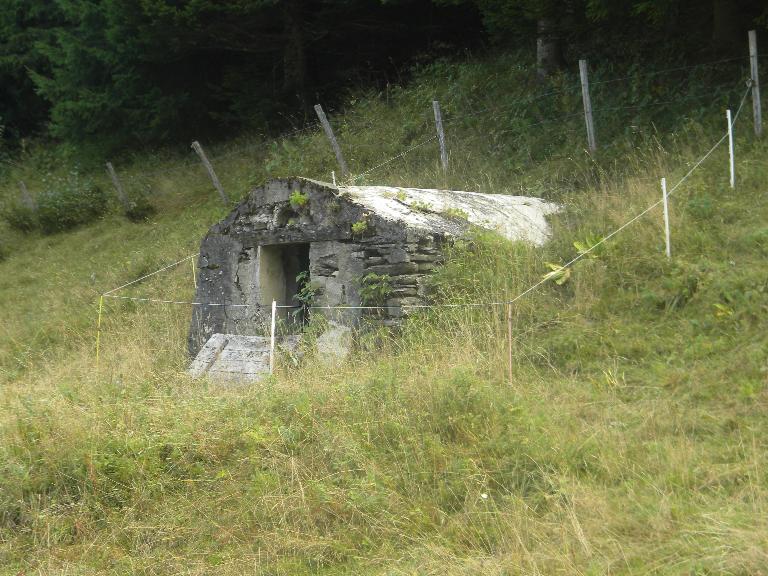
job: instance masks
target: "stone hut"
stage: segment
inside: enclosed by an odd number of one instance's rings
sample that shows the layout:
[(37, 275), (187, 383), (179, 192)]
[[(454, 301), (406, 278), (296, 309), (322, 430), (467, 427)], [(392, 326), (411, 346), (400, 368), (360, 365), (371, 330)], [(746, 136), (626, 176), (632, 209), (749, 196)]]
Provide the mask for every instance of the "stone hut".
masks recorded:
[[(317, 306), (359, 306), (367, 303), (361, 299), (361, 281), (368, 275), (387, 276), (386, 310), (377, 316), (384, 323), (394, 323), (403, 313), (402, 305), (425, 304), (424, 279), (440, 260), (442, 246), (476, 226), (496, 231), (508, 238), (542, 245), (551, 233), (545, 216), (557, 210), (555, 205), (536, 198), (443, 190), (402, 188), (379, 186), (339, 186), (303, 178), (275, 179), (253, 190), (226, 218), (212, 227), (201, 243), (195, 301), (203, 304), (194, 308), (189, 338), (189, 351), (194, 358), (210, 339), (219, 343), (206, 353), (211, 357), (220, 354), (224, 335), (257, 338), (265, 332), (273, 299), (281, 306), (297, 306), (296, 296), (309, 281)], [(354, 326), (366, 311), (354, 308), (320, 311), (340, 326)], [(296, 316), (280, 308), (283, 324), (295, 322)], [(204, 374), (207, 360), (201, 360), (193, 372)]]

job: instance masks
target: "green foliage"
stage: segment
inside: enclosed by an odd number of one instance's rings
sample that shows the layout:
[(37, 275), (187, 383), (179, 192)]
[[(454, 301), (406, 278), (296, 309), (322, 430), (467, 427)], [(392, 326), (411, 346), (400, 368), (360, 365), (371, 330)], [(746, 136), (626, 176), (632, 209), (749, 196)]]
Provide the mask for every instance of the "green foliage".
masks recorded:
[(23, 233), (29, 233), (38, 228), (39, 224), (35, 210), (19, 202), (13, 202), (6, 207), (2, 214), (3, 219), (7, 222), (10, 227)]
[(37, 91), (30, 77), (30, 69), (44, 75), (49, 72), (47, 61), (38, 48), (39, 43), (45, 41), (49, 36), (49, 26), (57, 21), (60, 13), (59, 7), (56, 3), (43, 0), (4, 0), (0, 5), (0, 109), (2, 116), (0, 123), (5, 124), (5, 128), (0, 135), (0, 140), (23, 145), (22, 138), (32, 136), (44, 130), (48, 115), (49, 105)]
[(359, 282), (359, 292), (363, 305), (370, 306), (377, 306), (384, 305), (393, 292), (393, 286), (390, 276), (385, 274), (381, 275), (374, 273), (368, 273), (361, 278)]
[(684, 306), (694, 297), (698, 290), (702, 280), (702, 271), (696, 266), (684, 263), (678, 261), (665, 275), (662, 281), (662, 285), (665, 295), (665, 308), (672, 310), (680, 308)]
[(570, 280), (572, 271), (571, 267), (564, 267), (564, 265), (549, 262), (545, 262), (545, 265), (551, 270), (543, 276), (543, 279), (547, 281), (553, 281), (558, 285), (563, 285)]
[[(611, 66), (618, 60), (642, 54), (644, 65), (655, 68), (684, 64), (713, 49), (713, 57), (743, 52), (742, 30), (766, 21), (765, 7), (757, 0), (742, 0), (737, 10), (724, 10), (720, 1), (701, 9), (681, 0), (595, 0), (573, 3), (564, 10), (559, 2), (526, 0), (422, 0), (415, 2), (320, 1), (315, 4), (269, 0), (224, 2), (203, 0), (193, 2), (90, 0), (47, 2), (43, 0), (6, 0), (0, 7), (0, 105), (9, 138), (17, 142), (42, 132), (96, 151), (123, 146), (223, 135), (242, 128), (275, 129), (277, 117), (303, 118), (311, 95), (322, 89), (326, 97), (346, 92), (351, 78), (386, 78), (386, 98), (397, 90), (392, 79), (410, 66), (423, 70), (428, 63), (490, 39), (522, 51), (524, 61), (533, 61), (538, 22), (549, 22), (563, 54), (582, 53)], [(367, 44), (376, 48), (344, 53), (344, 58), (335, 57), (349, 45)], [(686, 35), (669, 35), (669, 29), (688, 29)], [(653, 88), (657, 79), (645, 79), (645, 86)], [(412, 130), (413, 118), (403, 127)]]
[(429, 212), (433, 210), (432, 205), (426, 202), (417, 201), (410, 204), (409, 207), (414, 210), (420, 212)]
[(303, 306), (310, 306), (314, 304), (320, 291), (319, 287), (311, 282), (310, 273), (306, 270), (301, 272), (296, 276), (296, 280), (298, 288), (297, 293), (292, 297)]
[(367, 219), (362, 219), (351, 224), (351, 230), (352, 234), (357, 236), (361, 236), (367, 232), (369, 227)]
[[(125, 172), (155, 170), (157, 217), (139, 229), (116, 217), (56, 237), (18, 236), (7, 230), (15, 255), (0, 264), (0, 297), (5, 311), (0, 340), (0, 557), (10, 573), (69, 568), (83, 573), (370, 574), (645, 573), (650, 565), (658, 574), (761, 574), (768, 526), (759, 512), (768, 506), (765, 409), (768, 296), (764, 266), (767, 251), (766, 144), (753, 138), (748, 120), (737, 135), (741, 157), (738, 190), (727, 188), (727, 158), (722, 147), (674, 196), (673, 260), (665, 259), (660, 212), (651, 213), (583, 258), (563, 289), (541, 286), (511, 306), (512, 340), (504, 306), (441, 308), (409, 314), (398, 329), (367, 333), (348, 361), (329, 367), (305, 349), (300, 363), (279, 359), (276, 374), (258, 386), (223, 388), (186, 376), (189, 308), (105, 300), (99, 372), (94, 369), (93, 338), (98, 291), (125, 283), (197, 249), (201, 235), (227, 213), (205, 179), (188, 173), (185, 157), (140, 158)], [(477, 138), (452, 156), (457, 172), (443, 174), (429, 150), (383, 168), (376, 176), (394, 185), (516, 192), (519, 188), (561, 199), (564, 209), (551, 217), (553, 241), (539, 248), (478, 230), (445, 249), (446, 260), (429, 279), (435, 303), (504, 302), (539, 281), (545, 262), (566, 262), (581, 252), (659, 198), (657, 173), (682, 175), (722, 133), (721, 109), (712, 106), (713, 125), (659, 123), (659, 139), (648, 148), (613, 129), (621, 120), (611, 121), (601, 155), (585, 158), (574, 153), (584, 138), (579, 117), (548, 130), (526, 128), (503, 110), (454, 124), (455, 145)], [(490, 109), (527, 77), (512, 57), (481, 63), (445, 64), (416, 75), (412, 87), (361, 97), (338, 131), (366, 164), (422, 135), (414, 118), (434, 93), (447, 102)], [(321, 133), (291, 138), (292, 153), (277, 157), (278, 169), (322, 178), (334, 165)], [(129, 294), (189, 301), (194, 290), (187, 265), (133, 286)], [(221, 157), (223, 185), (242, 191), (266, 177), (251, 153)], [(715, 201), (705, 226), (688, 210), (689, 201), (707, 195)], [(393, 143), (362, 127), (370, 117), (380, 117)], [(565, 127), (579, 137), (535, 150)], [(322, 332), (328, 320), (318, 314), (310, 318), (309, 341)], [(625, 93), (613, 87), (602, 104), (619, 104)], [(16, 176), (1, 192), (8, 198), (17, 196)]]
[(605, 249), (604, 238), (594, 234), (589, 234), (585, 236), (584, 240), (578, 240), (573, 242), (573, 246), (577, 249), (579, 256), (585, 256), (591, 259), (596, 259), (601, 256)]
[(468, 220), (468, 216), (467, 212), (459, 208), (449, 208), (440, 213), (448, 217), (457, 219), (462, 220)]
[(709, 196), (705, 195), (696, 196), (688, 200), (687, 205), (687, 211), (695, 220), (704, 221), (711, 219), (717, 212), (717, 206), (715, 201)]
[(548, 281), (552, 281), (561, 286), (567, 283), (571, 278), (573, 271), (582, 262), (584, 257), (593, 260), (599, 259), (604, 250), (603, 238), (593, 234), (588, 234), (581, 240), (574, 241), (573, 245), (582, 259), (567, 267), (561, 264), (549, 262), (543, 264), (551, 270), (543, 276), (543, 280)]
[(309, 196), (297, 189), (291, 193), (289, 198), (289, 202), (292, 207), (296, 210), (302, 209), (308, 205), (309, 201)]
[[(200, 0), (194, 2), (87, 0), (48, 2), (41, 0), (7, 0), (0, 7), (0, 106), (15, 138), (47, 128), (53, 136), (97, 150), (151, 142), (184, 141), (204, 135), (220, 136), (244, 127), (274, 130), (276, 117), (300, 118), (314, 91), (313, 78), (322, 79), (322, 88), (336, 94), (357, 72), (397, 68), (440, 38), (455, 39), (452, 20), (475, 11), (467, 6), (416, 12), (399, 3), (322, 1), (310, 7), (301, 2)], [(386, 49), (347, 52), (342, 60), (334, 57), (347, 43), (358, 44), (370, 41)], [(411, 33), (429, 23), (432, 31), (429, 36)], [(311, 47), (313, 74), (309, 74), (307, 55)], [(477, 17), (463, 23), (479, 29)], [(405, 21), (412, 23), (412, 28), (392, 25)], [(371, 18), (380, 25), (367, 25)]]
[(42, 233), (50, 234), (67, 230), (93, 221), (101, 216), (106, 212), (108, 204), (107, 196), (101, 187), (81, 178), (77, 172), (72, 172), (66, 177), (52, 177), (48, 182), (48, 189), (42, 192), (38, 197), (37, 217)]

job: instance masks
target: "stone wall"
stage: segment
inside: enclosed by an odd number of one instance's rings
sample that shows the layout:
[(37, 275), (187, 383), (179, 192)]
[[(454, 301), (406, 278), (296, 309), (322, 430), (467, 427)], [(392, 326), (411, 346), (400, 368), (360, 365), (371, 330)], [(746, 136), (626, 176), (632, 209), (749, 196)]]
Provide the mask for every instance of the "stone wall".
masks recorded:
[[(384, 304), (392, 308), (376, 317), (386, 324), (395, 323), (402, 314), (399, 305), (424, 303), (424, 276), (440, 261), (440, 247), (445, 240), (445, 235), (414, 230), (377, 216), (346, 200), (337, 190), (306, 180), (276, 181), (254, 191), (223, 221), (213, 226), (201, 244), (196, 302), (225, 304), (229, 306), (199, 306), (194, 308), (189, 340), (189, 351), (193, 356), (214, 333), (253, 335), (264, 334), (269, 322), (270, 311), (268, 306), (276, 289), (262, 278), (267, 259), (260, 263), (259, 246), (309, 244), (309, 269), (311, 282), (319, 289), (317, 304), (321, 306), (361, 306), (360, 280), (369, 273), (388, 276), (392, 289)], [(354, 326), (367, 311), (356, 309), (321, 312), (337, 322)], [(295, 190), (307, 196), (309, 202), (303, 207), (290, 206), (290, 196)], [(364, 230), (353, 233), (353, 224), (365, 222)], [(278, 302), (291, 305), (297, 302)]]

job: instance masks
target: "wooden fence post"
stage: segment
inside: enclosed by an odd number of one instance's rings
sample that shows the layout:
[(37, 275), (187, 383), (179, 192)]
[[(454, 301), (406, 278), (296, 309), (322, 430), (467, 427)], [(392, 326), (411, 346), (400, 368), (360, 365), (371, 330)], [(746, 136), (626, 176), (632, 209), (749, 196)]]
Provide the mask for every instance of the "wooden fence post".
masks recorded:
[(756, 31), (752, 30), (748, 32), (750, 59), (752, 98), (754, 123), (754, 129), (756, 136), (760, 137), (762, 132), (762, 124), (761, 107), (759, 83), (758, 70), (758, 53)]
[(230, 201), (223, 188), (210, 162), (206, 156), (201, 145), (198, 141), (194, 141), (191, 146), (200, 158), (205, 167), (208, 172), (211, 179), (221, 198), (225, 205), (229, 205)]
[(107, 162), (106, 165), (107, 170), (118, 196), (119, 200), (125, 209), (129, 209), (129, 203), (126, 195), (125, 194), (120, 181), (113, 166), (111, 162)]
[(320, 104), (316, 104), (314, 108), (327, 137), (330, 141), (331, 145), (341, 169), (341, 173), (342, 177), (346, 177), (349, 172), (347, 165), (337, 140), (330, 124)]
[(433, 100), (433, 108), (437, 133), (440, 149), (440, 157), (443, 170), (446, 173), (448, 166), (448, 161), (445, 138), (442, 119), (440, 106), (438, 100)]
[(34, 211), (36, 208), (36, 203), (27, 189), (26, 185), (23, 181), (19, 181), (19, 186), (21, 194), (21, 201), (23, 206), (28, 209)]
[(583, 102), (589, 150), (593, 152), (597, 150), (596, 138), (593, 119), (591, 100), (589, 90), (587, 60), (581, 59), (579, 63)]

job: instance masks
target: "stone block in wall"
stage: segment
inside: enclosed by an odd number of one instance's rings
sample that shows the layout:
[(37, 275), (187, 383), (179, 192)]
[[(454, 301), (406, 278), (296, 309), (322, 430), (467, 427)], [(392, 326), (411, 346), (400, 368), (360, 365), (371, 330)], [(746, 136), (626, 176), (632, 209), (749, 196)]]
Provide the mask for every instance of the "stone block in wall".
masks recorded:
[(410, 255), (410, 260), (416, 262), (433, 262), (438, 259), (438, 255), (435, 253), (430, 253), (418, 252)]
[(396, 264), (408, 262), (410, 260), (408, 252), (402, 248), (391, 248), (384, 256), (387, 261), (392, 264)]
[(397, 276), (405, 274), (412, 274), (418, 271), (418, 267), (415, 263), (409, 262), (405, 262), (401, 263), (369, 266), (366, 270), (366, 272), (382, 275)]
[(421, 276), (417, 274), (412, 274), (408, 275), (403, 275), (397, 276), (392, 278), (392, 284), (395, 286), (416, 286), (420, 280)]

